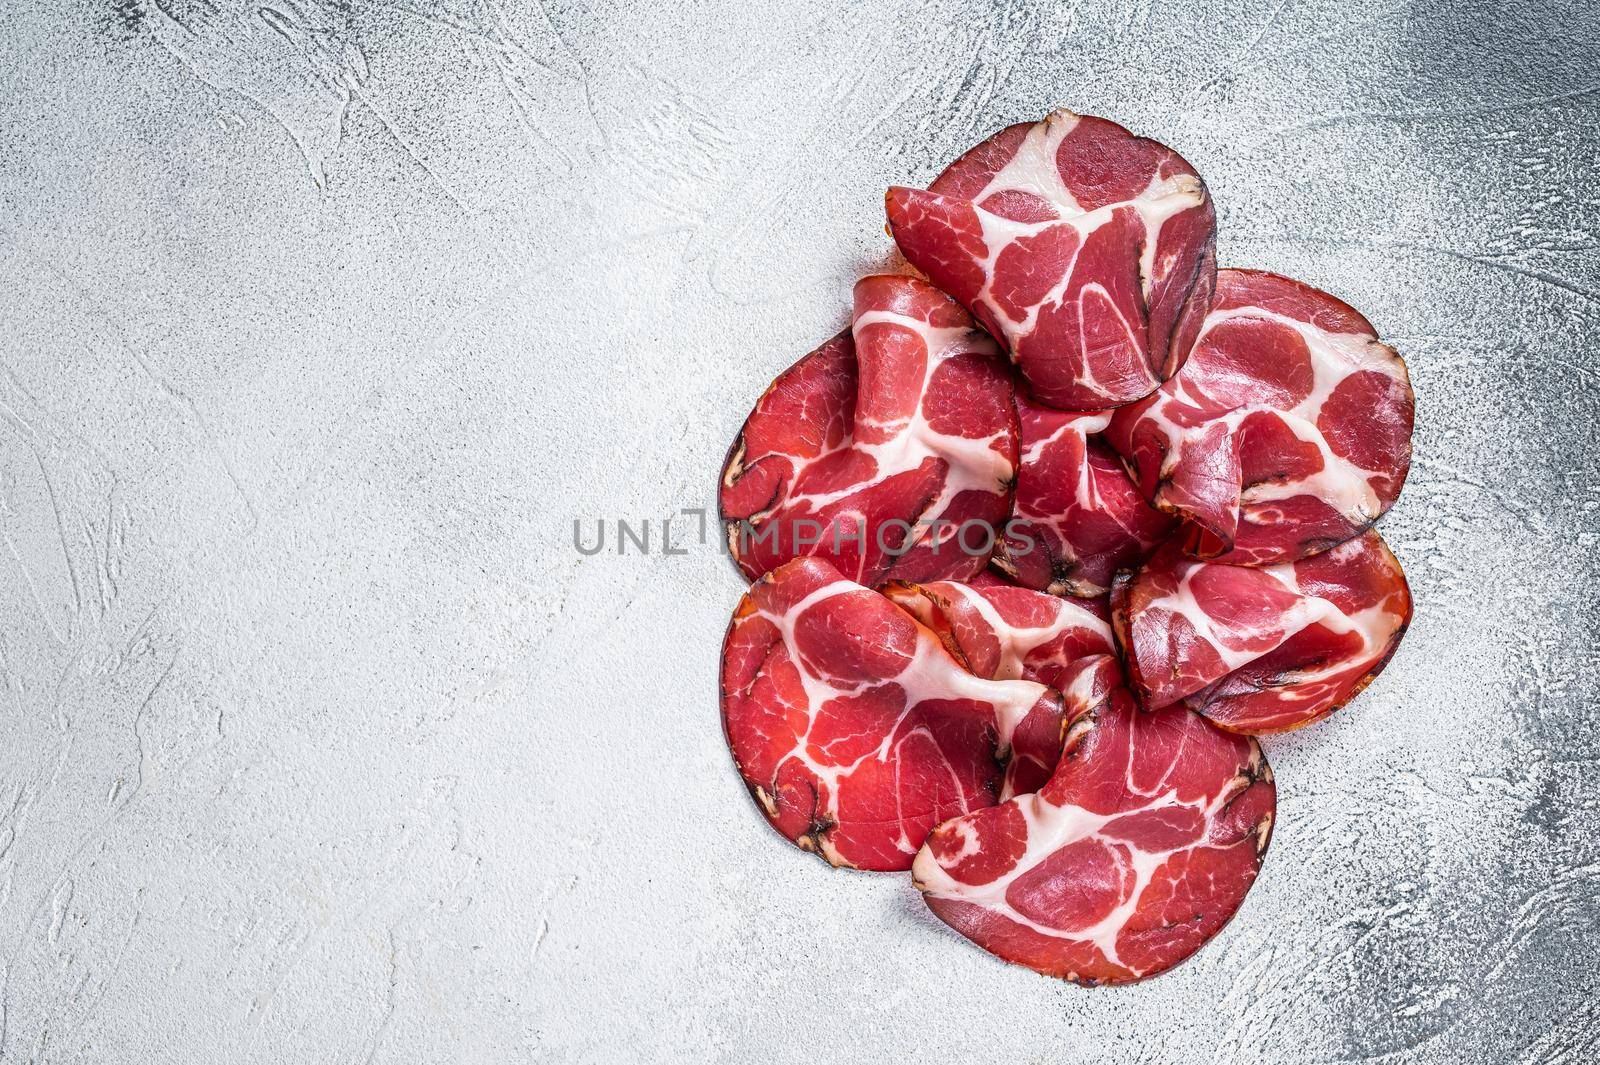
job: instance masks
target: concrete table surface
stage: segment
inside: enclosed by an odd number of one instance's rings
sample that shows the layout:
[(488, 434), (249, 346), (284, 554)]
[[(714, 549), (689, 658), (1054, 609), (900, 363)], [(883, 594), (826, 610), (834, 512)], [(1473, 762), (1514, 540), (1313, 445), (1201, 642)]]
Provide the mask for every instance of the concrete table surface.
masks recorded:
[[(1592, 4), (1365, 0), (617, 4), (459, 0), (8, 0), (0, 8), (0, 1049), (8, 1062), (957, 1062), (1581, 1062), (1600, 1056), (1600, 660), (1600, 254), (1600, 15)], [(844, 324), (852, 280), (895, 261), (881, 222), (885, 186), (921, 182), (988, 131), (1060, 105), (1108, 116), (1177, 147), (1208, 178), (1220, 211), (1220, 261), (1295, 274), (1358, 305), (1409, 360), (1420, 403), (1411, 483), (1382, 527), (1413, 581), (1418, 617), (1392, 666), (1358, 702), (1317, 729), (1266, 743), (1280, 786), (1280, 823), (1260, 881), (1235, 922), (1190, 964), (1133, 989), (1083, 990), (998, 964), (931, 919), (906, 878), (831, 871), (765, 827), (731, 769), (716, 717), (718, 643), (742, 582), (683, 509), (712, 506), (720, 457), (751, 403), (778, 370)], [(576, 551), (573, 523), (653, 522), (651, 552)]]

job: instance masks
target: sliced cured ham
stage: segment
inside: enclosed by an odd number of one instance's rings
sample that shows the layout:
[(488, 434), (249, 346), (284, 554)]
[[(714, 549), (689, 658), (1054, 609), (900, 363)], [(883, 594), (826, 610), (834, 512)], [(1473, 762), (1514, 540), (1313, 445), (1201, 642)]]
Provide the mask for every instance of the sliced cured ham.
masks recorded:
[(944, 822), (931, 833), (913, 865), (914, 880), (932, 911), (948, 925), (993, 954), (1041, 973), (1085, 984), (1122, 984), (1161, 973), (1189, 957), (1218, 932), (1238, 910), (1258, 873), (1275, 816), (1275, 789), (1270, 770), (1255, 740), (1225, 733), (1181, 705), (1141, 712), (1107, 660), (1105, 667), (1083, 674), (1067, 695), (1068, 735), (1057, 769), (1042, 790)]
[(1198, 557), (1258, 565), (1304, 558), (1354, 537), (1373, 524), (1396, 500), (1409, 469), (1414, 403), (1405, 363), (1358, 312), (1326, 293), (1282, 276), (1247, 270), (1220, 271), (1215, 300), (1182, 371), (1149, 398), (1116, 413), (1106, 439), (1127, 459), (1147, 499), (1187, 523), (1186, 548)]
[(720, 506), (734, 560), (751, 581), (793, 557), (824, 557), (852, 579), (873, 587), (888, 579), (927, 580), (968, 577), (982, 569), (1009, 510), (1018, 444), (1010, 374), (993, 341), (978, 330), (967, 312), (930, 284), (911, 277), (876, 275), (856, 283), (851, 333), (834, 338), (784, 372), (760, 399), (730, 452), (721, 483)]
[[(885, 595), (937, 635), (953, 656), (975, 675), (997, 680), (1028, 679), (1060, 691), (1071, 687), (1082, 673), (1115, 656), (1114, 640), (1101, 603), (1070, 600), (1014, 586), (982, 575), (972, 583), (936, 582), (921, 585), (893, 582), (884, 589)], [(1032, 792), (1045, 784), (1055, 766), (1059, 740), (1045, 744), (1041, 757), (1029, 757), (1028, 752), (1014, 753), (1008, 768), (1008, 793)]]
[(757, 402), (725, 459), (718, 499), (732, 557), (750, 584), (722, 645), (720, 711), (734, 765), (767, 821), (788, 840), (838, 866), (907, 871), (938, 919), (1001, 959), (1082, 984), (1130, 983), (1164, 972), (1194, 954), (1234, 917), (1259, 873), (1275, 824), (1275, 783), (1255, 735), (1302, 728), (1348, 703), (1386, 666), (1408, 626), (1413, 603), (1400, 565), (1373, 527), (1398, 497), (1409, 469), (1414, 402), (1404, 361), (1352, 307), (1299, 281), (1256, 271), (1215, 269), (1215, 212), (1202, 178), (1176, 152), (1107, 120), (1062, 111), (999, 131), (952, 163), (928, 188), (888, 190), (888, 229), (919, 277), (874, 275), (856, 284), (850, 327), (784, 370)]
[(970, 310), (1007, 349), (1037, 401), (1063, 410), (1096, 410), (1119, 406), (1147, 395), (1175, 372), (1209, 300), (1214, 274), (1214, 212), (1204, 184), (1193, 168), (1168, 147), (1134, 135), (1114, 122), (1060, 110), (1038, 123), (1010, 126), (964, 154), (925, 190), (891, 187), (886, 202), (890, 231), (908, 261)]
[(1093, 597), (1106, 594), (1116, 571), (1137, 565), (1170, 534), (1176, 520), (1151, 506), (1128, 475), (1116, 453), (1096, 437), (1110, 422), (1111, 412), (1072, 413), (1041, 406), (1019, 395), (1016, 402), (1019, 419), (1020, 447), (1013, 517), (1007, 524), (993, 561), (1018, 584), (1058, 595)]
[(1296, 562), (1260, 568), (1194, 560), (1170, 543), (1135, 573), (1119, 577), (1112, 594), (1114, 623), (1133, 684), (1146, 708), (1182, 703), (1230, 731), (1259, 734), (1299, 728), (1328, 715), (1359, 693), (1388, 664), (1410, 620), (1413, 604), (1402, 568), (1375, 530), (1325, 552)]
[(1061, 748), (1061, 697), (1041, 684), (1020, 679), (994, 680), (975, 676), (953, 658), (936, 635), (879, 593), (846, 579), (830, 562), (806, 557), (779, 566), (753, 585), (736, 610), (722, 650), (722, 717), (735, 765), (770, 823), (786, 838), (836, 864), (875, 870), (906, 870), (930, 829), (948, 818), (986, 807), (1013, 790), (1005, 787), (1004, 761), (1023, 766), (1052, 765)]

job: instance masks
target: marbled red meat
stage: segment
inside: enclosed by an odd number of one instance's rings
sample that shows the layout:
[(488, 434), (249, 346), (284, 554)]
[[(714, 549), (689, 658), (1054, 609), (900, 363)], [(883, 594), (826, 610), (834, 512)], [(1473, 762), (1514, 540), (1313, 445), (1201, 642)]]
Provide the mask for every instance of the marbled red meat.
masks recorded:
[(1083, 674), (1067, 694), (1068, 735), (1052, 779), (1040, 791), (944, 822), (931, 833), (913, 865), (914, 880), (935, 915), (990, 953), (1045, 974), (1086, 984), (1126, 983), (1164, 972), (1193, 954), (1233, 917), (1256, 877), (1272, 831), (1276, 794), (1270, 770), (1256, 741), (1223, 732), (1181, 705), (1142, 712), (1117, 680), (1115, 665), (1105, 659), (1102, 668)]
[[(883, 593), (939, 637), (953, 656), (975, 675), (998, 680), (1022, 679), (1038, 682), (1058, 691), (1069, 688), (1084, 671), (1115, 655), (1115, 645), (1102, 601), (1071, 600), (1014, 586), (982, 575), (971, 583), (935, 582), (925, 584), (889, 583)], [(1059, 743), (1045, 745), (1042, 759), (1015, 753), (1008, 768), (1009, 793), (1032, 792), (1045, 784), (1054, 768)]]
[(976, 675), (995, 679), (1027, 679), (1058, 689), (1069, 686), (1083, 659), (1116, 653), (1104, 601), (1063, 598), (1019, 587), (985, 574), (970, 582), (892, 583), (885, 587), (884, 594), (937, 634), (954, 656)]
[(1215, 268), (1213, 207), (1199, 174), (1172, 150), (1106, 120), (1061, 112), (998, 132), (950, 165), (927, 190), (889, 189), (888, 226), (908, 262), (929, 279), (872, 276), (857, 284), (852, 327), (783, 372), (751, 412), (725, 464), (719, 502), (734, 559), (753, 584), (737, 609), (723, 647), (720, 708), (734, 763), (768, 821), (785, 837), (837, 865), (911, 872), (929, 907), (943, 922), (1002, 959), (1083, 984), (1128, 983), (1166, 971), (1198, 951), (1235, 915), (1258, 874), (1275, 822), (1275, 783), (1254, 734), (1298, 729), (1334, 711), (1362, 690), (1392, 657), (1413, 612), (1404, 573), (1372, 525), (1394, 502), (1408, 473), (1414, 403), (1404, 362), (1361, 315), (1330, 295), (1275, 274)]
[(751, 581), (795, 556), (825, 557), (851, 578), (873, 587), (888, 579), (927, 580), (970, 577), (986, 565), (989, 549), (1009, 513), (1018, 442), (1010, 375), (993, 342), (975, 327), (969, 314), (933, 286), (912, 277), (880, 275), (856, 283), (851, 334), (836, 337), (785, 371), (760, 399), (730, 453), (721, 484), (720, 505), (734, 559)]
[(1182, 370), (1151, 397), (1116, 412), (1106, 438), (1128, 461), (1147, 499), (1186, 522), (1186, 548), (1198, 557), (1252, 564), (1271, 564), (1305, 557), (1354, 537), (1373, 524), (1396, 500), (1409, 468), (1414, 404), (1405, 363), (1358, 312), (1330, 295), (1291, 279), (1255, 271), (1221, 270), (1214, 305)]
[(1318, 720), (1348, 702), (1374, 678), (1392, 656), (1412, 615), (1412, 600), (1400, 565), (1376, 531), (1369, 531), (1326, 552), (1294, 562), (1261, 568), (1195, 560), (1169, 543), (1136, 572), (1120, 576), (1112, 595), (1114, 623), (1133, 685), (1146, 707), (1157, 708), (1180, 702), (1231, 731), (1257, 734), (1290, 730)]
[(1105, 595), (1116, 572), (1141, 562), (1173, 530), (1174, 519), (1150, 506), (1126, 472), (1120, 458), (1097, 436), (1110, 422), (1111, 412), (1072, 413), (1044, 407), (1018, 395), (1020, 445), (1013, 518), (1007, 524), (993, 561), (1020, 585), (1059, 594), (1088, 597)]
[(953, 658), (937, 636), (879, 593), (848, 580), (822, 558), (803, 558), (779, 566), (754, 584), (737, 608), (722, 650), (722, 717), (736, 767), (769, 821), (786, 838), (836, 864), (876, 870), (905, 870), (934, 824), (988, 805), (1013, 791), (1005, 786), (1005, 761), (1024, 767), (1053, 764), (1061, 744), (1061, 697), (1041, 684), (1019, 679), (995, 680), (974, 676)]
[(968, 308), (1007, 349), (1037, 401), (1063, 410), (1100, 410), (1145, 397), (1175, 371), (1209, 299), (1214, 276), (1214, 212), (1203, 182), (1192, 167), (1168, 147), (1134, 135), (1113, 122), (1062, 110), (1035, 124), (1019, 124), (1001, 131), (957, 159), (925, 191), (895, 186), (886, 194), (890, 231), (908, 261)]

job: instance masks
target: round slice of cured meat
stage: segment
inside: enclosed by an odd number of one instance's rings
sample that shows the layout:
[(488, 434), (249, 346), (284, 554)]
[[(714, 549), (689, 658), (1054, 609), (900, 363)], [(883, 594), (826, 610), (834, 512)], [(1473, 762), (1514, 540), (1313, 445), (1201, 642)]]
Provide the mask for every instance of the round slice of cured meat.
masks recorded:
[(996, 680), (975, 676), (956, 660), (935, 634), (878, 592), (846, 579), (831, 563), (803, 557), (776, 568), (754, 584), (738, 606), (724, 642), (721, 685), (722, 719), (736, 767), (769, 822), (781, 835), (837, 865), (874, 870), (906, 870), (934, 824), (993, 804), (1005, 791), (1006, 764), (1054, 764), (1062, 743), (1061, 696), (1041, 684), (1021, 679)]
[(1068, 411), (1116, 407), (1147, 395), (1175, 372), (1209, 300), (1215, 273), (1213, 208), (1202, 179), (1176, 152), (1107, 120), (1060, 110), (1037, 123), (1008, 126), (965, 154), (924, 190), (893, 187), (885, 198), (890, 231), (908, 261), (965, 306), (1006, 347), (1036, 401)]
[(1123, 984), (1162, 973), (1194, 954), (1234, 916), (1256, 878), (1272, 832), (1276, 790), (1265, 758), (1255, 740), (1223, 732), (1182, 705), (1142, 712), (1109, 666), (1083, 675), (1067, 696), (1068, 736), (1055, 774), (1040, 791), (952, 819), (933, 830), (913, 865), (914, 880), (932, 911), (945, 923), (997, 957), (1044, 974), (1085, 984)]
[(1159, 550), (1139, 571), (1119, 577), (1112, 594), (1113, 622), (1133, 685), (1145, 707), (1157, 708), (1180, 703), (1231, 731), (1256, 734), (1293, 730), (1325, 717), (1357, 695), (1388, 664), (1412, 616), (1412, 601), (1402, 567), (1375, 530), (1298, 562), (1262, 567), (1239, 566), (1190, 558), (1173, 543)]
[(1290, 278), (1245, 269), (1219, 272), (1215, 302), (1181, 371), (1152, 396), (1116, 412), (1105, 437), (1126, 459), (1147, 499), (1186, 523), (1186, 549), (1197, 557), (1262, 566), (1303, 558), (1359, 535), (1389, 509), (1401, 490), (1410, 464), (1414, 401), (1405, 364), (1393, 348), (1380, 342), (1366, 318), (1334, 297)]

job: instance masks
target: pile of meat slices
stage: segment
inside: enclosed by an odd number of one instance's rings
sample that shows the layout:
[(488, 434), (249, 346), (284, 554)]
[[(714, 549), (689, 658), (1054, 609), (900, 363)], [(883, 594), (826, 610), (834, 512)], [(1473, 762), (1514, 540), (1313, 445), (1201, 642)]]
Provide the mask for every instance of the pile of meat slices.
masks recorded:
[(768, 820), (785, 838), (838, 866), (909, 871), (935, 915), (1004, 960), (1085, 984), (1127, 983), (1165, 971), (1194, 953), (1235, 914), (1258, 873), (1274, 826), (1275, 782), (1255, 735), (1305, 727), (1348, 703), (1385, 666), (1413, 610), (1402, 568), (1372, 526), (1396, 500), (1408, 470), (1414, 405), (1404, 362), (1358, 312), (1332, 296), (1284, 276), (1214, 266), (1214, 210), (1201, 177), (1175, 152), (1106, 120), (1063, 112), (1003, 130), (959, 158), (925, 190), (893, 187), (887, 194), (888, 229), (918, 276), (868, 276), (855, 285), (852, 325), (783, 372), (759, 400), (730, 451), (719, 493), (733, 559), (752, 585), (736, 609), (722, 653), (721, 715), (737, 769)]

